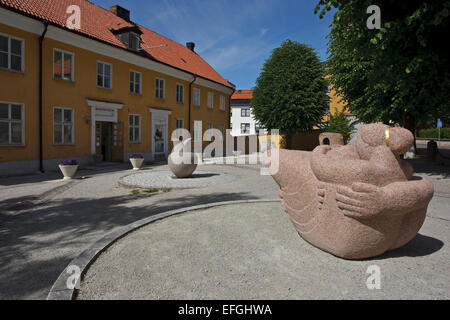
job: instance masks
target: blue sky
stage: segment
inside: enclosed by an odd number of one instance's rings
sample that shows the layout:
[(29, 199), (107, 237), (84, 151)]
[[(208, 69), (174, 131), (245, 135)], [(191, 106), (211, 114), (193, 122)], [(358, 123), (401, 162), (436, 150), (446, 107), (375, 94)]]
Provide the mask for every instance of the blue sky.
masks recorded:
[(322, 21), (314, 12), (314, 7), (318, 1), (313, 0), (162, 0), (90, 0), (105, 8), (118, 4), (130, 10), (132, 20), (182, 44), (192, 41), (196, 43), (196, 51), (213, 67), (224, 77), (236, 85), (238, 89), (249, 89), (253, 87), (264, 63), (274, 48), (279, 47), (284, 40), (289, 39), (308, 44), (316, 50), (322, 61), (326, 59), (327, 37), (333, 13), (328, 13)]

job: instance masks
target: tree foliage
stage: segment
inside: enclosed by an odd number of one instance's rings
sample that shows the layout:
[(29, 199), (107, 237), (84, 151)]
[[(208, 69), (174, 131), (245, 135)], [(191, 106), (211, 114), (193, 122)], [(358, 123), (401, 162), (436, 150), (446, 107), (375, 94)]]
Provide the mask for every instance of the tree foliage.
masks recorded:
[[(329, 37), (329, 58), (328, 63), (331, 82), (348, 105), (350, 111), (363, 121), (368, 122), (380, 121), (387, 122), (391, 120), (405, 125), (405, 118), (411, 117), (417, 123), (435, 122), (436, 117), (444, 118), (450, 114), (450, 54), (448, 43), (450, 16), (450, 0), (410, 0), (406, 1), (390, 0), (320, 0), (316, 8), (316, 13), (320, 12), (321, 19), (333, 6), (338, 9), (334, 16)], [(367, 26), (367, 20), (370, 16), (366, 10), (371, 5), (378, 5), (381, 9), (381, 29), (370, 30)]]
[(309, 131), (319, 123), (328, 109), (328, 98), (327, 94), (328, 82), (324, 79), (325, 72), (324, 67), (314, 50), (307, 45), (289, 40), (283, 43), (281, 47), (274, 50), (270, 58), (265, 62), (253, 92), (252, 107), (255, 118), (267, 129), (278, 129), (283, 133), (291, 133)]
[(323, 130), (326, 132), (338, 133), (342, 134), (345, 143), (349, 142), (352, 135), (356, 130), (356, 123), (347, 116), (344, 111), (340, 111), (330, 116), (329, 120), (322, 125)]

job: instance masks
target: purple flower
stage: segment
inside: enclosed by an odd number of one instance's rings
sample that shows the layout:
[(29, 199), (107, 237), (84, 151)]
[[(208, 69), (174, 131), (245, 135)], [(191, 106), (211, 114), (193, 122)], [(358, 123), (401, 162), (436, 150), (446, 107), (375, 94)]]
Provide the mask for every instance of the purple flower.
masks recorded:
[(60, 163), (60, 165), (66, 166), (67, 165), (77, 165), (77, 161), (75, 160), (62, 160)]
[(144, 158), (143, 154), (133, 154), (129, 157), (132, 159), (144, 159)]

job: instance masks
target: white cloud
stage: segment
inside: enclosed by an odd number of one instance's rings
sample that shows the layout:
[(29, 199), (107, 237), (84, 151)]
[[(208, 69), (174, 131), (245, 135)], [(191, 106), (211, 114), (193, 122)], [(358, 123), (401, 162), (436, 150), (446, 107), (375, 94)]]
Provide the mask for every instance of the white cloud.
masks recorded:
[(268, 31), (268, 29), (267, 28), (263, 28), (260, 30), (260, 34), (262, 38)]

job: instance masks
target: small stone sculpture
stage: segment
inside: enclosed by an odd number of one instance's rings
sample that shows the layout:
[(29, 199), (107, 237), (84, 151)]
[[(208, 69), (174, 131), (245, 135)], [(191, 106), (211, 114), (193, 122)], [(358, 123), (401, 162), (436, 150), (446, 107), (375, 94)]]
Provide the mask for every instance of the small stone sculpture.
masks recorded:
[(409, 150), (414, 140), (413, 135), (408, 130), (401, 128), (394, 128), (379, 123), (362, 126), (355, 146), (319, 146), (312, 152), (279, 150), (279, 168), (277, 172), (270, 172), (280, 187), (279, 193), (282, 199), (282, 205), (302, 238), (315, 246), (336, 256), (347, 259), (361, 259), (374, 257), (403, 246), (414, 238), (424, 223), (428, 205), (433, 196), (434, 190), (432, 183), (425, 179), (413, 177), (413, 168), (406, 162), (400, 159), (400, 155)]
[(189, 147), (191, 143), (191, 139), (188, 139), (183, 142), (177, 143), (168, 158), (168, 164), (170, 169), (175, 176), (180, 179), (191, 177), (195, 171), (197, 167), (198, 163), (197, 157), (194, 153), (183, 151), (186, 150), (191, 150)]
[(319, 135), (319, 139), (320, 145), (343, 145), (345, 144), (344, 141), (342, 134), (338, 133), (337, 133), (326, 132)]

